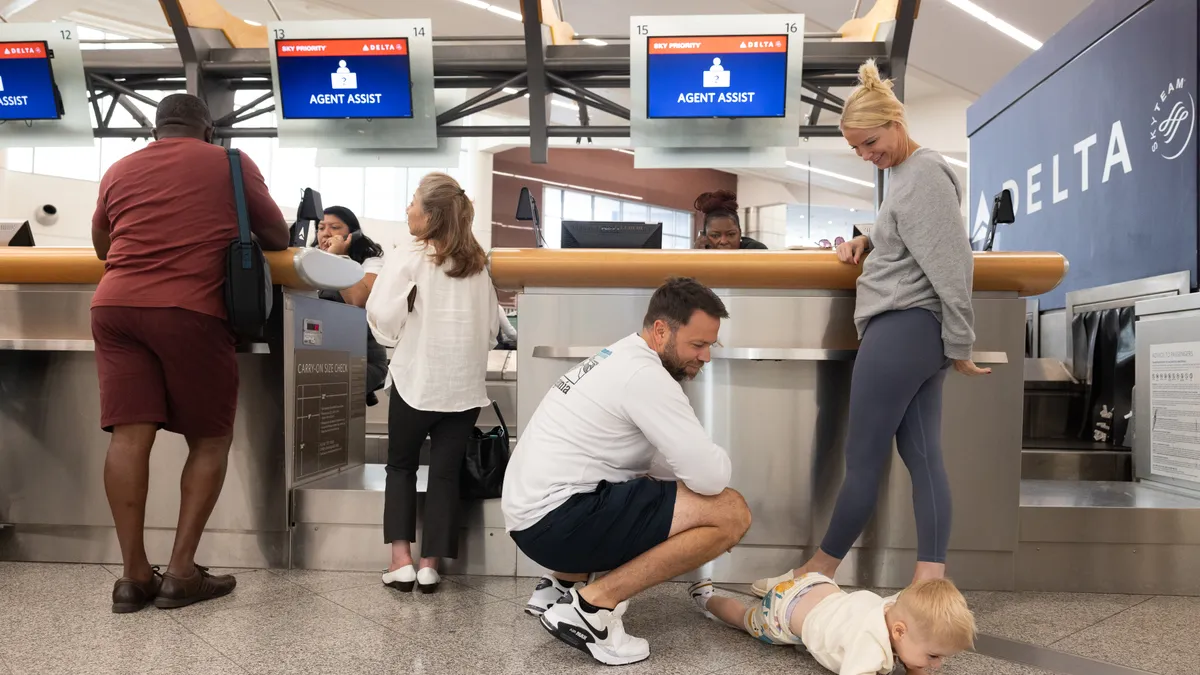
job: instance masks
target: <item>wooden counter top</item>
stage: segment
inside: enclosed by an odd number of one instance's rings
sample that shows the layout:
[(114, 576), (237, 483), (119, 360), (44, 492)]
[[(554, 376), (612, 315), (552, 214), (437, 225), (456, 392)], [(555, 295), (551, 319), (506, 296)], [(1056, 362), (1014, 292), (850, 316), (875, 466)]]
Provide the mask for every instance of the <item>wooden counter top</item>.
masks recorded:
[[(489, 256), (489, 268), (496, 287), (507, 290), (520, 290), (526, 287), (606, 287), (655, 288), (670, 276), (691, 276), (713, 288), (744, 288), (853, 290), (861, 267), (839, 263), (836, 253), (828, 251), (589, 250), (585, 249), (494, 249)], [(1017, 292), (1021, 297), (1041, 295), (1055, 288), (1067, 274), (1068, 261), (1058, 253), (991, 252), (975, 254), (974, 290), (978, 292)]]
[[(15, 284), (97, 284), (104, 272), (104, 262), (96, 258), (94, 251), (88, 248), (18, 247), (0, 247), (0, 283)], [(294, 265), (294, 256), (298, 249), (291, 249), (283, 251), (266, 252), (265, 256), (270, 265), (273, 283), (300, 290), (311, 290), (310, 286), (301, 279)]]

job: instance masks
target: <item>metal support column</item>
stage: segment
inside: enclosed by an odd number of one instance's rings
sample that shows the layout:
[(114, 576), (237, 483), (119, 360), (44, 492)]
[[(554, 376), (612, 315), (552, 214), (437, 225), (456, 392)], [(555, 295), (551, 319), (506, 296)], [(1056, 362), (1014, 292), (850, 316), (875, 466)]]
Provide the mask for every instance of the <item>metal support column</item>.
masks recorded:
[[(228, 117), (234, 110), (234, 101), (235, 91), (230, 85), (228, 78), (206, 73), (202, 64), (209, 59), (213, 47), (205, 40), (197, 41), (196, 35), (188, 24), (179, 0), (160, 0), (175, 37), (184, 67), (187, 92), (200, 98), (208, 106), (210, 114), (214, 120)], [(231, 141), (228, 136), (219, 136), (213, 141), (228, 148)], [(225, 47), (232, 47), (221, 34), (219, 41), (226, 41)]]
[(899, 0), (895, 29), (888, 44), (889, 62), (889, 75), (894, 81), (894, 92), (899, 100), (904, 101), (905, 93), (905, 80), (908, 56), (911, 44), (914, 25), (920, 0)]
[(546, 164), (548, 160), (548, 90), (540, 6), (540, 0), (522, 0), (525, 47), (527, 63), (527, 87), (529, 95), (529, 129), (531, 162), (535, 164)]
[(194, 95), (200, 96), (200, 57), (179, 0), (159, 0), (175, 38), (178, 51), (184, 66), (187, 92)]
[[(914, 25), (920, 0), (899, 0), (895, 29), (887, 45), (889, 60), (888, 76), (893, 80), (895, 96), (903, 103), (905, 95), (905, 80), (908, 55), (911, 44)], [(886, 190), (886, 171), (880, 170), (876, 172), (875, 205), (877, 214), (882, 203)]]

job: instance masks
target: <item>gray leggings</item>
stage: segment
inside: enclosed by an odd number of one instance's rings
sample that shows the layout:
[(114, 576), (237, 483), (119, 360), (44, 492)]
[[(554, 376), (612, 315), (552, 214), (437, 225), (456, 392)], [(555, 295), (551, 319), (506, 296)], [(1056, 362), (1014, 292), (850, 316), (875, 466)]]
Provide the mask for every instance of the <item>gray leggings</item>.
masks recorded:
[(873, 318), (868, 325), (854, 365), (850, 397), (849, 424), (845, 446), (846, 472), (829, 528), (820, 549), (837, 560), (845, 557), (873, 514), (894, 436), (900, 455), (910, 473), (918, 539), (918, 561), (945, 563), (951, 524), (951, 494), (941, 450), (942, 389), (948, 361), (944, 355), (940, 320), (931, 312), (920, 308), (885, 313)]

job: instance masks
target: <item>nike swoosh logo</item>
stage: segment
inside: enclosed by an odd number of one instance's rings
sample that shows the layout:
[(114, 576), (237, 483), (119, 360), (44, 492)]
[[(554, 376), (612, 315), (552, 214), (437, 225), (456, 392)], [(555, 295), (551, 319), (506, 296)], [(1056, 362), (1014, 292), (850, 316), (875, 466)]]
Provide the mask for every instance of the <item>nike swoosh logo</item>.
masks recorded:
[(581, 620), (587, 627), (598, 639), (602, 641), (607, 639), (609, 632), (607, 628), (605, 630), (601, 631), (595, 628), (584, 616), (577, 608), (575, 611)]

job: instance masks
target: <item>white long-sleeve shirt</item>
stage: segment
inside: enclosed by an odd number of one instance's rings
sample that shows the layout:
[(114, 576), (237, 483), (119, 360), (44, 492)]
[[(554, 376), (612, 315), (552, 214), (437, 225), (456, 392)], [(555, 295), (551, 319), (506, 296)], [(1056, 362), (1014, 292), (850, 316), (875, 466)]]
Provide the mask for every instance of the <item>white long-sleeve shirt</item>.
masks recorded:
[(698, 420), (681, 386), (669, 375), (660, 358), (637, 333), (621, 340), (568, 371), (550, 390), (525, 426), (506, 470), (502, 501), (507, 531), (520, 531), (532, 526), (575, 494), (593, 491), (601, 480), (619, 484), (647, 474), (658, 454), (666, 470), (695, 493), (715, 496), (729, 485), (731, 464), (727, 451), (714, 443)]
[(804, 645), (799, 649), (805, 649), (822, 665), (840, 675), (871, 675), (891, 673), (896, 665), (886, 623), (885, 612), (895, 602), (897, 595), (884, 598), (870, 591), (858, 591), (851, 593), (839, 592), (824, 599), (805, 616), (800, 637)]
[[(498, 299), (487, 271), (465, 278), (451, 278), (435, 264), (429, 247), (415, 240), (398, 246), (387, 256), (366, 305), (368, 325), (379, 343), (394, 349), (388, 372), (397, 391), (407, 404), (418, 410), (440, 412), (457, 412), (490, 405), (486, 390), (487, 354), (495, 345), (499, 328)], [(408, 310), (408, 297), (416, 289), (413, 311)]]

